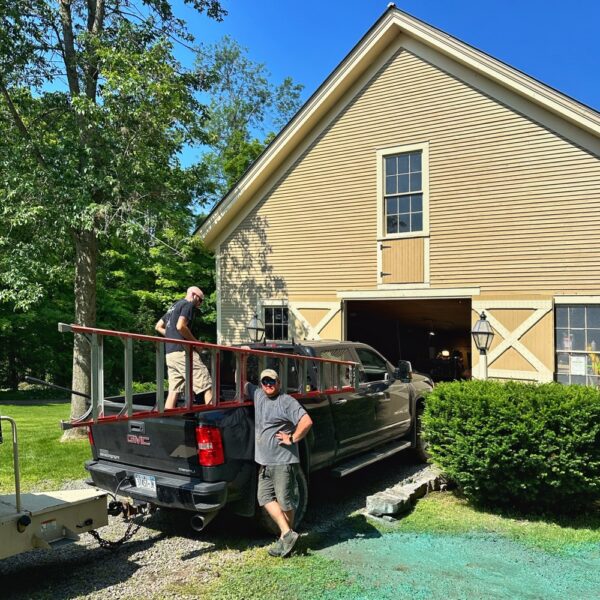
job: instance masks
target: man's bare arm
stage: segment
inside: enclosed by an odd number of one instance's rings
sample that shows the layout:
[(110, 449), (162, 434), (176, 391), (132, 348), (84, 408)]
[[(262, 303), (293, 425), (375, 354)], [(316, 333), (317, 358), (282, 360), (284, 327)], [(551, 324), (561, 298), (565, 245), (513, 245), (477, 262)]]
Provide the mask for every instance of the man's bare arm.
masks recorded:
[(156, 323), (155, 329), (157, 332), (164, 336), (166, 336), (166, 329), (165, 324), (162, 318)]
[(276, 437), (279, 439), (281, 444), (286, 445), (290, 445), (299, 441), (306, 437), (312, 426), (313, 422), (311, 418), (308, 414), (304, 414), (299, 421), (294, 432), (290, 434), (282, 431), (276, 433)]

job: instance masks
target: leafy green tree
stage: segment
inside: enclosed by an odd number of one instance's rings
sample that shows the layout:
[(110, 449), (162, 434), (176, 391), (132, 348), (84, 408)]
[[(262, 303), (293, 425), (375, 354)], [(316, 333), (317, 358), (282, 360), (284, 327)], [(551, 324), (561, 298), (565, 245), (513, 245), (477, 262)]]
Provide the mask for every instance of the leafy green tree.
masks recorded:
[[(176, 157), (185, 145), (206, 142), (203, 127), (204, 110), (197, 97), (204, 84), (201, 72), (185, 70), (174, 57), (173, 40), (193, 41), (184, 21), (175, 16), (172, 1), (163, 0), (0, 0), (0, 129), (4, 142), (0, 150), (0, 299), (22, 310), (44, 298), (47, 288), (63, 278), (66, 264), (74, 264), (74, 322), (89, 326), (96, 325), (96, 309), (98, 259), (105, 240), (119, 238), (134, 243), (139, 240), (139, 220), (167, 223), (172, 215), (184, 212), (204, 193), (204, 171), (196, 167), (184, 169)], [(72, 389), (89, 392), (89, 349), (80, 336), (75, 336)], [(219, 21), (225, 13), (217, 0), (183, 0), (197, 11)], [(82, 414), (84, 404), (75, 395), (72, 400), (72, 416)]]
[(273, 138), (275, 133), (285, 125), (297, 111), (300, 105), (300, 96), (303, 86), (295, 83), (288, 76), (277, 86), (270, 82), (271, 76), (264, 64), (254, 62), (247, 56), (247, 50), (226, 35), (221, 41), (202, 50), (197, 64), (200, 71), (208, 74), (209, 82), (207, 91), (210, 97), (206, 127), (209, 149), (203, 159), (208, 168), (215, 187), (213, 197), (218, 200), (232, 187)]

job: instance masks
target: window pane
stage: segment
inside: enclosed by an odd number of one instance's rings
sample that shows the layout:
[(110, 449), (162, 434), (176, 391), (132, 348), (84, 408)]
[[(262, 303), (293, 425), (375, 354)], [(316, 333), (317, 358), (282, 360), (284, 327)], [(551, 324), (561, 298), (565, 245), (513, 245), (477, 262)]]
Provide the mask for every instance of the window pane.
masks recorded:
[(556, 334), (556, 346), (558, 350), (572, 350), (572, 340), (568, 330), (566, 329), (557, 329)]
[(413, 213), (411, 219), (411, 231), (421, 231), (423, 228), (423, 222), (422, 213), (418, 212), (420, 213)]
[(274, 309), (274, 321), (276, 324), (281, 323), (282, 319), (282, 313), (281, 309)]
[(411, 153), (410, 158), (410, 170), (413, 171), (422, 171), (421, 163), (422, 165), (421, 156), (421, 152), (414, 152), (416, 153)]
[(398, 233), (398, 219), (397, 215), (392, 215), (394, 216), (388, 216), (387, 219), (387, 233), (389, 234)]
[(568, 327), (568, 308), (565, 306), (558, 306), (555, 311), (556, 319), (556, 328), (564, 328)]
[(274, 339), (273, 325), (271, 324), (266, 324), (265, 329), (265, 333), (266, 339)]
[(560, 383), (565, 384), (569, 384), (569, 375), (567, 374), (559, 374), (557, 377), (557, 381)]
[(587, 329), (587, 337), (586, 350), (600, 352), (600, 329)]
[(413, 191), (420, 191), (422, 187), (421, 176), (421, 172), (417, 172), (415, 173), (411, 173), (410, 178), (410, 190)]
[(581, 328), (585, 327), (585, 307), (581, 306), (576, 307), (569, 307), (570, 327), (573, 328)]
[(585, 385), (586, 381), (586, 376), (571, 376), (571, 384)]
[(401, 233), (410, 231), (410, 215), (408, 214), (401, 214), (400, 216), (399, 214), (398, 228), (398, 232)]
[(398, 160), (398, 173), (408, 173), (409, 171), (409, 155), (407, 154), (401, 154), (397, 156)]
[(282, 322), (285, 324), (289, 323), (288, 322), (288, 309), (286, 308), (282, 308)]
[(385, 160), (385, 172), (386, 176), (393, 175), (397, 173), (396, 163), (397, 165), (397, 159), (394, 155), (393, 157), (386, 157)]
[(397, 193), (396, 178), (395, 174), (391, 176), (387, 176), (386, 179), (386, 186), (385, 193), (388, 194), (392, 194)]
[(411, 209), (410, 204), (410, 197), (408, 196), (398, 197), (398, 209), (397, 209), (399, 213), (409, 213)]
[(281, 338), (279, 339), (287, 340), (288, 338), (288, 325), (286, 324), (287, 325), (283, 325), (281, 329)]
[(407, 175), (399, 175), (398, 178), (398, 192), (400, 193), (404, 193), (409, 191), (409, 176)]
[(386, 201), (386, 214), (389, 215), (397, 214), (398, 210), (398, 200), (395, 196), (394, 198), (387, 198)]
[(570, 366), (569, 357), (569, 353), (557, 353), (557, 369), (558, 373), (569, 373), (569, 364)]
[(600, 306), (587, 306), (587, 327), (596, 328), (600, 328)]
[(422, 195), (420, 194), (415, 194), (411, 196), (411, 210), (414, 212), (422, 212), (423, 208)]
[(581, 351), (585, 350), (585, 330), (571, 330), (572, 344), (572, 350), (577, 350)]
[(272, 322), (273, 318), (273, 309), (268, 307), (265, 307), (264, 311), (265, 317), (265, 322)]

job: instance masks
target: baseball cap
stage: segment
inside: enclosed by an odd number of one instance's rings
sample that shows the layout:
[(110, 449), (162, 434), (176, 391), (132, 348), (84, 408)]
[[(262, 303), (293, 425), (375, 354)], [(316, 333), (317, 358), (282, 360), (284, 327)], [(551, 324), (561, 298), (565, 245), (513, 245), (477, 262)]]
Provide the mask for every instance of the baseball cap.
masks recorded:
[(268, 377), (277, 380), (279, 379), (278, 374), (275, 370), (271, 369), (265, 369), (261, 372), (260, 379), (261, 381), (264, 377)]

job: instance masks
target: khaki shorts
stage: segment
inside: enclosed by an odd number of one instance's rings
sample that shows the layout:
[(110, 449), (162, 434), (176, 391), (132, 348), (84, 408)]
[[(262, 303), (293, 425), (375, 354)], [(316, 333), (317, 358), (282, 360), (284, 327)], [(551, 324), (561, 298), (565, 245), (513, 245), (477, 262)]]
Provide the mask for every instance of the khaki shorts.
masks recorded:
[[(168, 373), (169, 391), (182, 392), (184, 389), (186, 377), (185, 360), (185, 351), (170, 352), (166, 354), (166, 361), (168, 369)], [(202, 393), (212, 387), (212, 380), (207, 368), (196, 351), (192, 351), (193, 361), (193, 386), (194, 394)]]
[(276, 500), (282, 510), (287, 511), (294, 510), (298, 507), (299, 495), (299, 489), (297, 479), (297, 471), (301, 466), (298, 464), (285, 464), (281, 465), (260, 466), (258, 480), (257, 498), (260, 506)]

